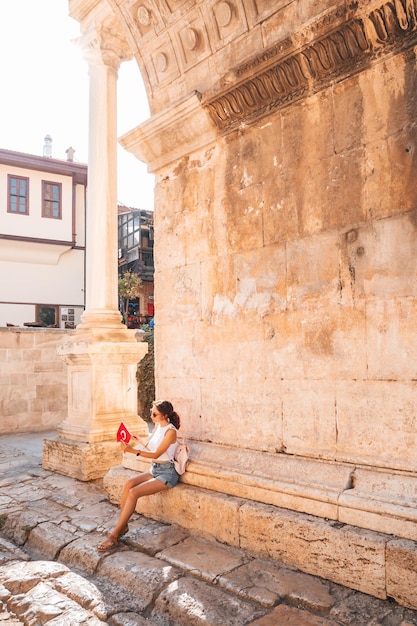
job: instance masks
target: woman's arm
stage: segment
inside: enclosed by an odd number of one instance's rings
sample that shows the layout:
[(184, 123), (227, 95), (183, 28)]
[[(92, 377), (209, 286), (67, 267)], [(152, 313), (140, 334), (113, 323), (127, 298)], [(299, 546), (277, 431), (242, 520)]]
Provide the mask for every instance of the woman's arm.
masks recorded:
[(166, 432), (162, 441), (156, 450), (153, 452), (147, 450), (145, 451), (135, 449), (127, 444), (123, 442), (121, 442), (122, 447), (124, 452), (129, 452), (145, 458), (154, 459), (158, 458), (167, 450), (169, 446), (176, 442), (177, 434), (175, 430), (172, 428)]

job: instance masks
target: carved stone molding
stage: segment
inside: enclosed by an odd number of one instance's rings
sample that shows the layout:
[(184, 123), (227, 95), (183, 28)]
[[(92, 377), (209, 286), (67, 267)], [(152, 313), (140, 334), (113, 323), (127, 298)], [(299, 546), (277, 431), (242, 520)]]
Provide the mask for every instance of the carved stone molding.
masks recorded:
[[(205, 93), (201, 103), (209, 112), (219, 130), (233, 129), (236, 125), (258, 118), (267, 111), (279, 109), (324, 88), (332, 81), (340, 80), (365, 68), (374, 59), (411, 46), (417, 41), (417, 0), (391, 0), (382, 4), (366, 14), (351, 15), (335, 29), (328, 31), (334, 22), (320, 20), (321, 35), (300, 50), (292, 51), (288, 41), (283, 42), (234, 71), (239, 83), (221, 93)], [(309, 31), (314, 32), (314, 24)], [(327, 28), (328, 32), (322, 33)]]
[(160, 169), (181, 158), (185, 155), (216, 140), (217, 131), (206, 109), (202, 108), (200, 104), (200, 96), (199, 92), (194, 92), (179, 102), (160, 113), (155, 115), (149, 120), (119, 138), (119, 142), (125, 149), (133, 154), (140, 160), (148, 164), (149, 172), (156, 172)]

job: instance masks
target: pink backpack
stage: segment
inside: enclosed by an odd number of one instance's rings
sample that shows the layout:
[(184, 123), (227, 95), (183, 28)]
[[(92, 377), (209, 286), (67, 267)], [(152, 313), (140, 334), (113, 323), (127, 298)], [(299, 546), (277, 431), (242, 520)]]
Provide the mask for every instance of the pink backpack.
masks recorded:
[(184, 439), (177, 438), (177, 445), (174, 457), (174, 465), (176, 470), (179, 475), (182, 475), (186, 470), (188, 465), (189, 459), (190, 450), (188, 445), (186, 444)]

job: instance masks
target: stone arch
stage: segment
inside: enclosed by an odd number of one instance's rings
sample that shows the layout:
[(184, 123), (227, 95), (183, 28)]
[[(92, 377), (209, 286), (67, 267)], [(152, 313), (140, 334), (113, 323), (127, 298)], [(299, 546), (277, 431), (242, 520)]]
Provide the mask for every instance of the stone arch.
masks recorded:
[(362, 2), (284, 0), (70, 0), (71, 14), (85, 26), (92, 20), (112, 20), (140, 67), (150, 103), (151, 118), (119, 139), (122, 145), (146, 163), (157, 179), (155, 210), (158, 265), (156, 279), (158, 395), (170, 398), (183, 416), (185, 433), (192, 441), (198, 471), (187, 474), (189, 484), (413, 540), (417, 530), (414, 511), (406, 507), (417, 491), (416, 420), (417, 411), (415, 305), (417, 297), (415, 252), (417, 193), (416, 189), (415, 48), (417, 41), (417, 0)]

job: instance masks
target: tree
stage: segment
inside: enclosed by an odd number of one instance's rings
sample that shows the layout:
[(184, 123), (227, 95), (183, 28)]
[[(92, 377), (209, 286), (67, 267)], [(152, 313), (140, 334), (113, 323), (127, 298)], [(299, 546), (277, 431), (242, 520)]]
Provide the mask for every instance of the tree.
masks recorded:
[(142, 287), (142, 281), (137, 274), (130, 271), (125, 271), (123, 276), (119, 277), (118, 284), (118, 289), (119, 295), (123, 300), (123, 313), (124, 321), (126, 324), (127, 321), (129, 304), (130, 300), (137, 298), (140, 295)]
[(150, 415), (153, 401), (155, 400), (155, 383), (154, 360), (154, 334), (150, 332), (151, 333), (146, 334), (143, 340), (148, 343), (148, 351), (138, 364), (137, 372), (138, 390), (138, 394), (137, 398), (138, 402), (138, 412), (146, 422), (152, 422)]

